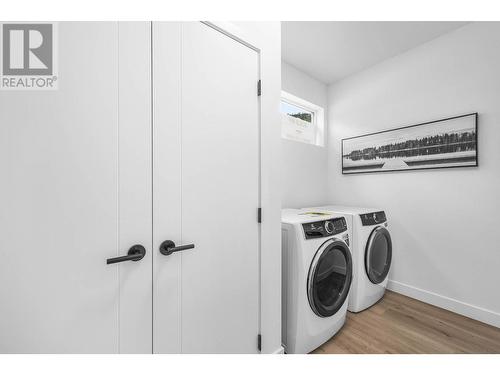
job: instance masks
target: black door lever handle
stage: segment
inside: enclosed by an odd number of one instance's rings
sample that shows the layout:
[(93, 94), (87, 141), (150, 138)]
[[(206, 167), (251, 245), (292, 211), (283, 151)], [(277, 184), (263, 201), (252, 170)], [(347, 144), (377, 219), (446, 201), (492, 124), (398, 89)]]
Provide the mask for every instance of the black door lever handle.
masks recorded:
[(159, 249), (161, 254), (165, 255), (166, 256), (170, 255), (175, 252), (181, 251), (194, 248), (196, 246), (193, 244), (184, 245), (180, 246), (176, 246), (174, 242), (170, 240), (166, 240), (161, 244)]
[(107, 264), (112, 264), (127, 261), (139, 261), (145, 256), (146, 250), (142, 245), (133, 245), (129, 250), (127, 254), (128, 255), (112, 258), (107, 259)]

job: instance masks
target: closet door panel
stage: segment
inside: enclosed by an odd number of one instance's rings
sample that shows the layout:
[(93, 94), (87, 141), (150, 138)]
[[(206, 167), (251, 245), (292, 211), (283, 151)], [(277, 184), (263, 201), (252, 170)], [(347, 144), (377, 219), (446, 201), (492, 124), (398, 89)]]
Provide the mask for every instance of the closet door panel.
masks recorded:
[[(0, 208), (0, 353), (92, 353), (151, 352), (151, 151), (149, 77), (149, 23), (81, 22), (61, 22), (53, 39), (58, 46), (58, 89), (51, 91), (0, 91)], [(146, 254), (141, 261), (107, 264), (108, 258), (126, 255), (129, 248), (137, 243), (145, 246)]]
[(257, 221), (257, 210), (259, 204), (259, 114), (257, 90), (258, 74), (258, 53), (216, 30), (200, 23), (188, 23), (183, 26), (182, 113), (183, 124), (182, 173), (182, 244), (195, 243), (197, 248), (182, 253), (183, 349), (188, 352), (257, 352), (259, 306), (259, 225)]
[[(194, 244), (194, 248), (167, 255), (156, 254), (155, 268), (160, 276), (168, 269), (169, 277), (177, 270), (178, 279), (168, 286), (158, 277), (155, 282), (155, 335), (161, 336), (154, 342), (165, 343), (163, 347), (155, 346), (155, 351), (170, 351), (194, 353), (256, 353), (259, 327), (259, 227), (257, 216), (260, 198), (260, 158), (259, 99), (257, 95), (257, 84), (259, 77), (259, 56), (258, 52), (205, 24), (192, 22), (173, 26), (162, 24), (156, 27), (164, 31), (156, 37), (155, 48), (170, 46), (170, 52), (158, 52), (170, 55), (170, 63), (154, 55), (155, 70), (180, 70), (180, 82), (171, 80), (170, 101), (167, 95), (161, 98), (158, 78), (168, 73), (157, 73), (155, 80), (155, 134), (162, 132), (174, 139), (155, 139), (155, 195), (159, 201), (172, 202), (153, 208), (160, 211), (155, 226), (155, 246), (168, 239), (179, 245)], [(165, 144), (173, 144), (175, 138), (181, 147), (162, 151)], [(165, 332), (174, 332), (179, 335), (164, 339)], [(166, 321), (161, 311), (169, 311), (170, 321)], [(175, 42), (169, 44), (164, 41), (174, 36)], [(173, 111), (167, 122), (167, 108)], [(164, 126), (171, 127), (168, 131), (158, 129)], [(172, 195), (168, 198), (163, 197), (167, 192)]]

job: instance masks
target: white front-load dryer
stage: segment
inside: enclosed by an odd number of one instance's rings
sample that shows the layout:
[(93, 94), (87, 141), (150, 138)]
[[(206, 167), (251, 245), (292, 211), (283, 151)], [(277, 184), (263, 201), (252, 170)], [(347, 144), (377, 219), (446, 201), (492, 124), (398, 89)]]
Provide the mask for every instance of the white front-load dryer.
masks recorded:
[(381, 209), (340, 206), (327, 206), (301, 209), (305, 212), (313, 210), (330, 215), (345, 215), (348, 221), (348, 226), (351, 230), (351, 247), (353, 262), (353, 280), (347, 309), (352, 312), (358, 312), (366, 309), (380, 300), (384, 295), (388, 280), (388, 276), (392, 259), (392, 241), (385, 212)]
[(348, 299), (352, 278), (352, 259), (349, 245), (347, 221), (344, 215), (319, 215), (286, 208), (282, 213), (282, 341), (286, 353), (307, 353), (317, 348), (337, 333), (345, 322)]

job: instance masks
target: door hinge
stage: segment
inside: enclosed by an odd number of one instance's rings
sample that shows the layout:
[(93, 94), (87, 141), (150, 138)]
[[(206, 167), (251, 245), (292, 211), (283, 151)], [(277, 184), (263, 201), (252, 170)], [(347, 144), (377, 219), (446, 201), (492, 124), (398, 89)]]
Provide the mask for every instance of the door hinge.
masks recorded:
[(257, 95), (260, 96), (261, 96), (262, 89), (261, 88), (261, 80), (259, 80), (257, 84)]
[(258, 351), (261, 351), (262, 349), (262, 338), (261, 334), (258, 334), (257, 339), (257, 343)]
[(257, 219), (258, 223), (261, 223), (262, 221), (262, 208), (259, 207), (258, 210), (257, 215)]

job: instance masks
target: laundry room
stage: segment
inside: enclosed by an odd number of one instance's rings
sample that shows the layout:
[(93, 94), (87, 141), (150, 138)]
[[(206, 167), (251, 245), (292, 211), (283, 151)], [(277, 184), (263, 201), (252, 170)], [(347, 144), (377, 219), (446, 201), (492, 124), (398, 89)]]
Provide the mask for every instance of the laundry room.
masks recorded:
[[(497, 353), (500, 349), (500, 300), (497, 289), (500, 282), (496, 218), (500, 205), (497, 193), (500, 183), (496, 161), (500, 156), (493, 140), (499, 137), (498, 89), (500, 82), (499, 65), (500, 22), (282, 22), (282, 163), (283, 251), (289, 256), (300, 256), (285, 275), (283, 294), (289, 320), (284, 322), (284, 350), (303, 350), (318, 353)], [(329, 340), (312, 335), (305, 318), (289, 313), (296, 310), (320, 325), (325, 316), (315, 311), (315, 304), (337, 306), (336, 300), (314, 301), (323, 285), (318, 281), (318, 293), (310, 287), (314, 280), (310, 270), (318, 266), (318, 254), (325, 251), (325, 239), (342, 239), (342, 233), (329, 232), (330, 219), (338, 217), (347, 219), (353, 268), (351, 272), (346, 271), (346, 260), (342, 260), (344, 280), (352, 278), (345, 323), (340, 329), (334, 319), (323, 327), (337, 333)], [(302, 290), (294, 278), (298, 267), (304, 267)], [(304, 296), (302, 303), (312, 305), (310, 310), (300, 305), (300, 295)], [(343, 288), (335, 289), (341, 299)], [(314, 240), (318, 246), (309, 250)], [(333, 275), (332, 285), (339, 282)]]
[(412, 8), (365, 0), (299, 3), (291, 0), (289, 8), (267, 1), (185, 0), (178, 6), (90, 0), (78, 6), (59, 0), (33, 1), (31, 7), (13, 4), (0, 21), (0, 361), (2, 373), (77, 374), (118, 372), (122, 375), (180, 373), (252, 374), (270, 371), (304, 375), (311, 371), (368, 371), (388, 365), (387, 375), (428, 371), (491, 370), (500, 364), (500, 257), (497, 230), (500, 213), (500, 148), (495, 144), (500, 138), (500, 13), (477, 7), (451, 9), (421, 0)]

